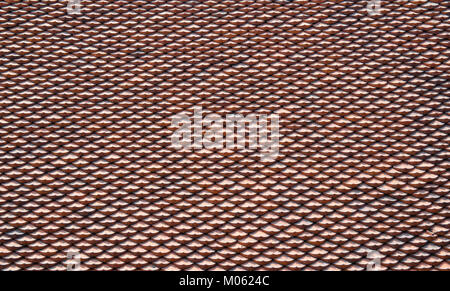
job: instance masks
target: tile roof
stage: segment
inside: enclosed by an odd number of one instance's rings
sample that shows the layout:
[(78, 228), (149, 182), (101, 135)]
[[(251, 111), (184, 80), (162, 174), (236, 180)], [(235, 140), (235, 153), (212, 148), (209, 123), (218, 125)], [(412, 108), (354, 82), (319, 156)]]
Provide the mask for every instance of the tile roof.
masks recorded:
[[(68, 14), (65, 1), (0, 1), (0, 270), (66, 270), (67, 250), (81, 253), (81, 270), (365, 270), (368, 263), (367, 250), (378, 251), (382, 270), (449, 270), (450, 184), (449, 4), (444, 0), (410, 1), (382, 1), (380, 14), (370, 15), (366, 9), (367, 1), (283, 0), (155, 0), (81, 1), (81, 14)], [(262, 163), (252, 151), (214, 150), (175, 150), (171, 145), (171, 118), (178, 113), (192, 114), (194, 106), (202, 106), (204, 113), (276, 114), (280, 116), (280, 151), (276, 160)]]

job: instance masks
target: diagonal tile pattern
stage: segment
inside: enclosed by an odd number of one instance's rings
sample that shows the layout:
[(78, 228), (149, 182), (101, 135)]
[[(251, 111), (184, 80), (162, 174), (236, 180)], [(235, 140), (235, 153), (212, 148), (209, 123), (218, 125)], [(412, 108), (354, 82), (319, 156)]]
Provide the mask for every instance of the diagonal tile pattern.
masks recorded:
[[(65, 1), (0, 1), (0, 270), (66, 270), (66, 251), (80, 251), (82, 270), (364, 270), (368, 262), (367, 249), (380, 252), (383, 270), (450, 270), (450, 185), (449, 2), (443, 0), (383, 1), (380, 15), (370, 16), (365, 9), (367, 1), (289, 0), (154, 0), (81, 1), (81, 14), (68, 15)], [(171, 117), (181, 112), (192, 114), (194, 106), (200, 106), (207, 113), (276, 114), (280, 115), (280, 154), (275, 162), (261, 162), (254, 152), (225, 150), (174, 150), (171, 146)]]

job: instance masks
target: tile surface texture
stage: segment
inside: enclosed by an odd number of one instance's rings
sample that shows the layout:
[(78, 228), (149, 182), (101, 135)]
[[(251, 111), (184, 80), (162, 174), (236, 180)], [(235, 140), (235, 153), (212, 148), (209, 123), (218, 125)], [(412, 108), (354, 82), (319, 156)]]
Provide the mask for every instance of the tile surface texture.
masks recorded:
[[(449, 270), (450, 186), (449, 2), (444, 0), (382, 1), (380, 15), (369, 15), (366, 9), (367, 1), (277, 0), (153, 0), (81, 1), (81, 14), (67, 14), (67, 1), (0, 1), (0, 270), (66, 270), (67, 251), (81, 252), (81, 270), (364, 270), (368, 262), (367, 250), (379, 251), (383, 270)], [(280, 115), (280, 154), (274, 162), (261, 162), (254, 151), (222, 150), (175, 150), (171, 145), (171, 118), (178, 113), (192, 114), (194, 106), (202, 106), (204, 113), (276, 114)]]

